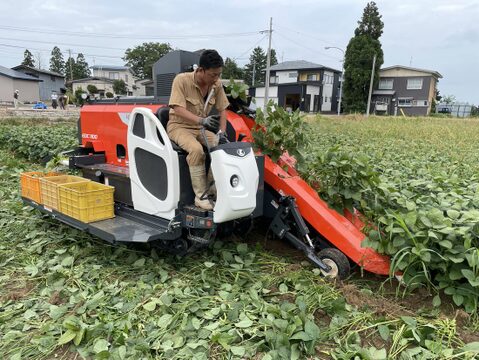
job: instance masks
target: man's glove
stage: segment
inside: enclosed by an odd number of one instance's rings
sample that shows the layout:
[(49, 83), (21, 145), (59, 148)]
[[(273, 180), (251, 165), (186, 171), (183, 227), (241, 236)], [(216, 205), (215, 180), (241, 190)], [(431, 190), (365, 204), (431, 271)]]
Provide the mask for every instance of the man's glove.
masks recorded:
[(219, 138), (219, 144), (224, 144), (229, 143), (229, 141), (225, 132), (221, 132), (218, 134)]
[(200, 120), (200, 125), (204, 126), (205, 129), (210, 131), (216, 134), (219, 130), (220, 124), (220, 116), (218, 115), (212, 115), (207, 117)]

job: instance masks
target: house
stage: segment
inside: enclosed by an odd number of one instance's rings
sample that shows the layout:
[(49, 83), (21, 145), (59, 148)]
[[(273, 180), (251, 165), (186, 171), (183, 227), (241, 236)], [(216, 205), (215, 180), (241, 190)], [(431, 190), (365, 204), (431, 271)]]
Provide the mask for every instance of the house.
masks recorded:
[(13, 94), (15, 90), (19, 90), (19, 100), (22, 102), (28, 102), (32, 103), (40, 100), (40, 95), (39, 84), (42, 80), (19, 71), (0, 66), (0, 102), (13, 103)]
[(113, 81), (116, 80), (122, 80), (125, 82), (127, 89), (127, 95), (132, 97), (135, 84), (135, 80), (137, 80), (130, 68), (125, 66), (101, 65), (96, 65), (91, 67), (92, 73), (92, 77), (108, 79)]
[(380, 69), (379, 82), (377, 88), (373, 90), (372, 99), (372, 109), (375, 109), (376, 113), (382, 113), (392, 115), (396, 115), (402, 112), (407, 115), (414, 116), (425, 116), (430, 114), (432, 102), (435, 97), (438, 80), (443, 77), (439, 72), (430, 70), (409, 67), (397, 65)]
[[(270, 76), (269, 99), (273, 101), (286, 109), (294, 111), (299, 108), (302, 112), (337, 112), (339, 96), (339, 84), (341, 72), (338, 70), (326, 67), (322, 65), (302, 60), (288, 61), (270, 67)], [(250, 89), (250, 95), (256, 99), (256, 106), (263, 107), (265, 94), (265, 86), (259, 86), (254, 88)]]
[(154, 96), (154, 84), (153, 80), (147, 79), (142, 79), (144, 80), (137, 79), (136, 81), (135, 79), (135, 84), (133, 87), (133, 96)]
[(66, 91), (65, 84), (65, 76), (58, 73), (46, 70), (40, 69), (35, 68), (23, 65), (20, 65), (12, 68), (12, 69), (18, 71), (36, 78), (42, 80), (39, 84), (40, 98), (43, 101), (50, 100), (52, 92), (55, 92), (59, 94)]
[(75, 94), (77, 90), (81, 89), (81, 90), (88, 93), (88, 86), (92, 85), (96, 87), (98, 91), (98, 97), (105, 97), (107, 93), (115, 94), (113, 87), (114, 80), (108, 78), (98, 77), (93, 76), (87, 78), (68, 81), (68, 85), (71, 85), (73, 93)]

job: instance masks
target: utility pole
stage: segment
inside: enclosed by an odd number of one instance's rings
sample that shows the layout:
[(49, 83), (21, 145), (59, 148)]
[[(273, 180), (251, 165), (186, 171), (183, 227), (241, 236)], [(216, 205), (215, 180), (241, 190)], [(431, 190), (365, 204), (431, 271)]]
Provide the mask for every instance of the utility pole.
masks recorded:
[(326, 50), (331, 49), (336, 49), (341, 51), (343, 55), (342, 62), (342, 67), (340, 76), (339, 97), (337, 113), (338, 117), (339, 116), (341, 112), (342, 94), (343, 81), (344, 77), (344, 69), (345, 55), (345, 51), (341, 48), (332, 46), (329, 46), (325, 47)]
[(256, 67), (256, 63), (254, 59), (253, 62), (254, 60), (253, 65), (252, 80), (252, 85), (254, 88), (255, 84), (255, 79)]
[(376, 53), (373, 58), (373, 63), (371, 73), (371, 77), (369, 91), (367, 107), (367, 110), (366, 117), (368, 117), (370, 113), (370, 108), (372, 93), (374, 78), (374, 74), (376, 58)]
[(269, 42), (267, 56), (266, 72), (265, 81), (265, 90), (264, 105), (264, 109), (266, 112), (266, 107), (269, 100), (269, 92), (270, 72), (271, 52), (272, 32), (272, 16), (270, 19), (269, 38)]
[(68, 49), (69, 55), (68, 64), (69, 62), (70, 74), (70, 80), (73, 80), (72, 63), (71, 50), (72, 49)]

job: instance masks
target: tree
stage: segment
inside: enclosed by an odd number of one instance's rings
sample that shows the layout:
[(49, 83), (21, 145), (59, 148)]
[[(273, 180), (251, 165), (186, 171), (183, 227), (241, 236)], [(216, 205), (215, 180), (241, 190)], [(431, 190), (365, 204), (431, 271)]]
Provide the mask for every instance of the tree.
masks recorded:
[(225, 79), (243, 79), (244, 72), (242, 68), (240, 68), (234, 60), (227, 57), (224, 63), (222, 74), (222, 78)]
[(453, 104), (456, 102), (456, 98), (455, 96), (451, 94), (452, 95), (446, 95), (442, 97), (442, 103), (444, 103), (448, 105)]
[(73, 69), (73, 79), (81, 79), (86, 78), (90, 76), (90, 71), (89, 66), (85, 59), (84, 55), (80, 52), (77, 56), (76, 62)]
[(97, 87), (94, 85), (91, 84), (87, 86), (87, 89), (90, 94), (97, 94), (99, 92)]
[(113, 89), (116, 95), (117, 94), (123, 95), (127, 94), (127, 87), (125, 82), (121, 79), (116, 79), (118, 80), (114, 80), (113, 85)]
[(345, 53), (344, 71), (343, 102), (345, 111), (350, 112), (365, 112), (367, 106), (369, 87), (371, 76), (371, 71), (374, 55), (376, 55), (376, 61), (374, 71), (374, 87), (379, 82), (379, 70), (383, 62), (383, 52), (379, 38), (382, 34), (384, 25), (375, 2), (369, 2), (365, 7), (361, 21), (358, 21), (358, 26), (355, 30), (355, 36), (350, 40)]
[(31, 67), (35, 67), (35, 63), (33, 55), (27, 48), (24, 53), (24, 59), (21, 64), (22, 65), (28, 66)]
[(131, 68), (135, 76), (141, 79), (152, 79), (152, 67), (156, 61), (157, 61), (166, 54), (173, 50), (169, 43), (148, 42), (141, 45), (137, 46), (132, 49), (128, 48), (125, 53), (125, 57), (121, 58), (125, 61), (127, 66)]
[(74, 70), (76, 65), (75, 60), (73, 57), (69, 57), (65, 63), (64, 68), (65, 68), (65, 72), (66, 80), (69, 81), (74, 80)]
[(62, 75), (65, 75), (65, 64), (61, 50), (56, 46), (52, 49), (50, 61), (50, 71), (58, 73)]
[[(244, 73), (244, 79), (247, 84), (254, 86), (265, 83), (265, 73), (267, 62), (267, 55), (265, 51), (260, 47), (255, 47), (250, 57), (250, 62), (245, 66)], [(275, 50), (271, 48), (271, 56), (270, 65), (274, 65), (278, 63)], [(254, 82), (253, 79), (253, 73), (254, 75)]]

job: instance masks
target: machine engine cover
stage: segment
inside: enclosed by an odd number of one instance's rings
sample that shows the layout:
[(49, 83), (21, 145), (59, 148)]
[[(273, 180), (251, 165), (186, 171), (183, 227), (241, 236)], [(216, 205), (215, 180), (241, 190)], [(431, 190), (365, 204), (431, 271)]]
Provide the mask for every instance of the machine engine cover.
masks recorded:
[(256, 207), (256, 194), (258, 189), (259, 173), (251, 144), (244, 142), (234, 142), (220, 145), (211, 150), (211, 167), (215, 181), (217, 192), (217, 200), (214, 209), (213, 219), (215, 223), (220, 223), (248, 216), (253, 212)]

